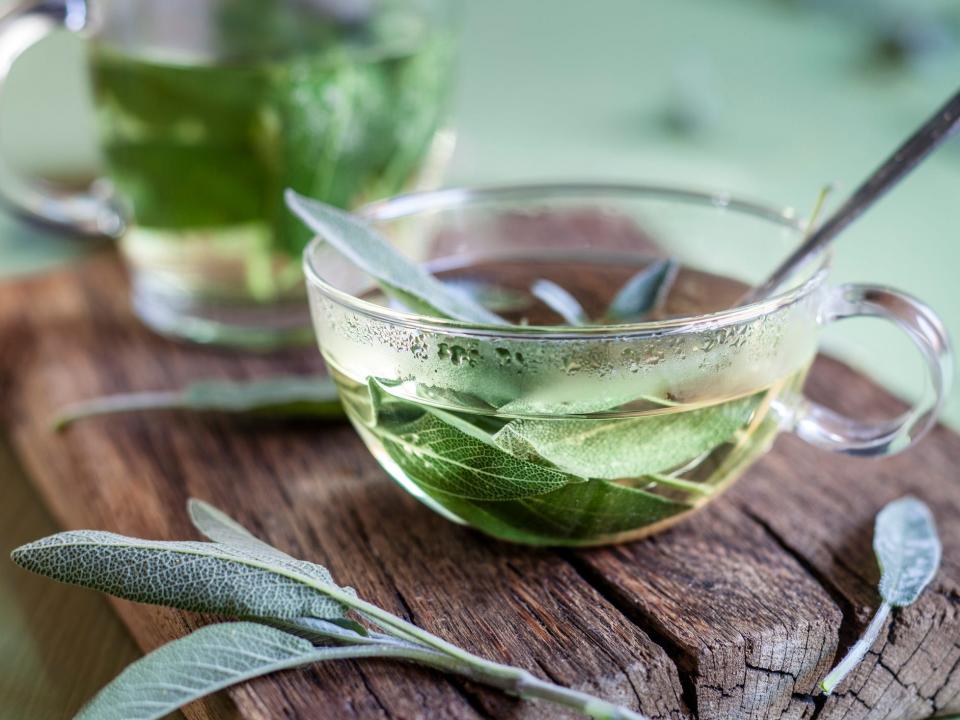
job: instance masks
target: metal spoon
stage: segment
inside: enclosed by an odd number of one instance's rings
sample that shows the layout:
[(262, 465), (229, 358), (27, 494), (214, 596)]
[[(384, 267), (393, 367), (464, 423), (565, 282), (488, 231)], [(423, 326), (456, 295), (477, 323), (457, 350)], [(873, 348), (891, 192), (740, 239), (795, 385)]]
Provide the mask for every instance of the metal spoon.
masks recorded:
[(833, 239), (960, 128), (960, 92), (958, 92), (939, 109), (874, 172), (857, 189), (839, 208), (835, 213), (826, 220), (763, 282), (747, 293), (738, 304), (744, 304), (762, 299), (772, 294), (780, 284), (804, 263), (822, 253)]

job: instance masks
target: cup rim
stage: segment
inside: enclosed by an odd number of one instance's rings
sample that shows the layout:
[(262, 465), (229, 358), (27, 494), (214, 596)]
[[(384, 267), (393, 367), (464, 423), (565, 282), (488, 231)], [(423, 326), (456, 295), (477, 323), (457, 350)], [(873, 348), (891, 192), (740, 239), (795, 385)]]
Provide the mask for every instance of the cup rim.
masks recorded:
[[(594, 339), (672, 335), (713, 330), (750, 321), (774, 312), (808, 295), (825, 281), (829, 268), (830, 252), (824, 253), (815, 272), (804, 282), (783, 292), (748, 304), (701, 315), (677, 317), (663, 320), (577, 327), (557, 325), (507, 325), (476, 323), (431, 316), (390, 308), (365, 300), (333, 286), (322, 278), (313, 265), (313, 258), (325, 243), (322, 237), (316, 235), (303, 252), (303, 267), (308, 284), (331, 299), (365, 316), (395, 325), (430, 331), (459, 333), (476, 337), (526, 339)], [(451, 188), (407, 193), (368, 203), (354, 212), (369, 221), (385, 221), (411, 216), (424, 211), (450, 209), (475, 203), (550, 197), (599, 197), (620, 196), (652, 197), (710, 205), (718, 209), (729, 209), (775, 223), (801, 233), (805, 226), (791, 207), (778, 208), (720, 191), (699, 190), (660, 184), (610, 183), (571, 183), (564, 182)]]

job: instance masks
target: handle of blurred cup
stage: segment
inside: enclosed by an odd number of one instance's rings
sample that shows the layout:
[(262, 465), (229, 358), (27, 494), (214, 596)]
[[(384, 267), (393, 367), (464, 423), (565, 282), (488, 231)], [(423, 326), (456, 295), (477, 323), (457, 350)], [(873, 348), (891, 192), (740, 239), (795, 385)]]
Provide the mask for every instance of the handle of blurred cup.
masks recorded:
[(826, 449), (861, 456), (887, 456), (903, 450), (915, 443), (934, 423), (949, 393), (953, 370), (953, 361), (950, 340), (941, 320), (927, 305), (909, 295), (886, 287), (866, 284), (846, 284), (832, 290), (820, 317), (821, 325), (856, 317), (878, 317), (891, 321), (907, 334), (924, 358), (929, 375), (923, 394), (913, 407), (901, 415), (887, 421), (865, 422), (852, 419), (804, 398), (793, 412), (794, 432), (807, 442)]
[[(22, 178), (0, 156), (0, 201), (10, 212), (29, 221), (75, 234), (99, 237), (118, 237), (123, 231), (125, 223), (122, 215), (114, 205), (108, 193), (95, 182), (87, 191), (71, 192), (34, 180)], [(9, 4), (0, 11), (0, 97), (10, 69), (19, 56), (38, 41), (55, 31), (62, 29), (80, 31), (86, 24), (86, 0), (20, 0)]]

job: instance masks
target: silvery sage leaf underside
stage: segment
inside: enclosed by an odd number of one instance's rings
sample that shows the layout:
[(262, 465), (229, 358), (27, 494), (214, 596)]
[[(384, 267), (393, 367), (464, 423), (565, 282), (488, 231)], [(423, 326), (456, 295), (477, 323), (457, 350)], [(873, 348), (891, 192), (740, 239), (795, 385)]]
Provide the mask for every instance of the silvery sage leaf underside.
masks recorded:
[(941, 560), (942, 548), (931, 512), (925, 504), (915, 498), (908, 496), (886, 505), (876, 517), (874, 540), (874, 549), (882, 572), (878, 590), (884, 601), (895, 607), (902, 607), (914, 603), (936, 573)]
[(279, 551), (267, 552), (253, 545), (235, 547), (218, 543), (144, 540), (101, 531), (70, 531), (56, 534), (18, 548), (12, 554), (13, 561), (29, 570), (66, 583), (87, 587), (129, 600), (193, 611), (252, 617), (293, 618), (303, 616), (337, 619), (345, 617), (348, 608), (317, 589), (328, 588), (335, 592), (352, 592), (336, 585), (327, 570), (319, 565), (283, 556)]
[(882, 602), (875, 615), (861, 637), (850, 649), (838, 665), (821, 681), (820, 686), (824, 694), (830, 694), (859, 663), (877, 640), (893, 607), (904, 607), (916, 601), (935, 575), (941, 560), (942, 548), (931, 511), (924, 503), (909, 495), (887, 504), (877, 516), (875, 523), (874, 548), (881, 571), (879, 590)]
[(229, 686), (276, 671), (324, 660), (388, 655), (391, 651), (375, 645), (315, 647), (310, 641), (275, 628), (251, 622), (232, 622), (205, 626), (182, 638), (170, 642), (130, 665), (80, 711), (74, 720), (157, 720), (192, 701)]
[[(324, 660), (371, 657), (403, 659), (482, 682), (526, 699), (539, 699), (577, 710), (590, 717), (645, 720), (641, 714), (590, 695), (541, 680), (524, 670), (477, 657), (334, 585), (326, 568), (298, 560), (260, 541), (232, 519), (203, 501), (190, 501), (190, 515), (200, 530), (221, 542), (159, 542), (94, 531), (65, 532), (21, 547), (12, 553), (13, 560), (25, 568), (56, 579), (102, 590), (122, 598), (182, 609), (251, 616), (250, 620), (211, 625), (163, 646), (127, 668), (78, 713), (79, 720), (159, 720), (180, 707), (223, 688), (269, 673)], [(374, 632), (342, 615), (348, 607), (354, 607), (361, 616), (386, 632)]]

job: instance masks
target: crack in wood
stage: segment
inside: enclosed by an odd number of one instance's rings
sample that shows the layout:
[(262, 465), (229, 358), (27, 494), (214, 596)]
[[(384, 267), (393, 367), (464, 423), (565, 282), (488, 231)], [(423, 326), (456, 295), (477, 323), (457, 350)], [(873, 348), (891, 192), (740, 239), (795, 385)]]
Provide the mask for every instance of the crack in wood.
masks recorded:
[(571, 552), (560, 553), (580, 577), (590, 585), (628, 620), (648, 636), (652, 642), (661, 648), (672, 663), (677, 675), (681, 688), (681, 712), (685, 712), (693, 718), (699, 717), (696, 684), (696, 669), (697, 659), (689, 654), (678, 644), (672, 641), (658, 625), (655, 619), (646, 615), (637, 607), (626, 601), (619, 589), (593, 567)]
[(773, 542), (802, 568), (806, 574), (824, 590), (834, 602), (841, 614), (841, 623), (838, 629), (838, 641), (834, 659), (837, 663), (849, 647), (856, 641), (861, 627), (858, 620), (855, 606), (839, 587), (826, 575), (817, 568), (812, 562), (796, 549), (762, 517), (758, 515), (746, 504), (738, 504), (738, 508), (760, 526)]
[[(832, 665), (836, 665), (858, 637), (860, 625), (854, 605), (834, 582), (811, 563), (805, 556), (798, 552), (764, 519), (751, 510), (748, 504), (738, 504), (743, 512), (761, 527), (772, 540), (806, 572), (808, 576), (824, 589), (837, 606), (841, 614), (841, 623), (838, 629), (838, 641)], [(821, 692), (807, 693), (794, 692), (791, 697), (799, 702), (812, 704), (812, 713), (808, 720), (819, 720), (824, 710), (828, 697)]]

